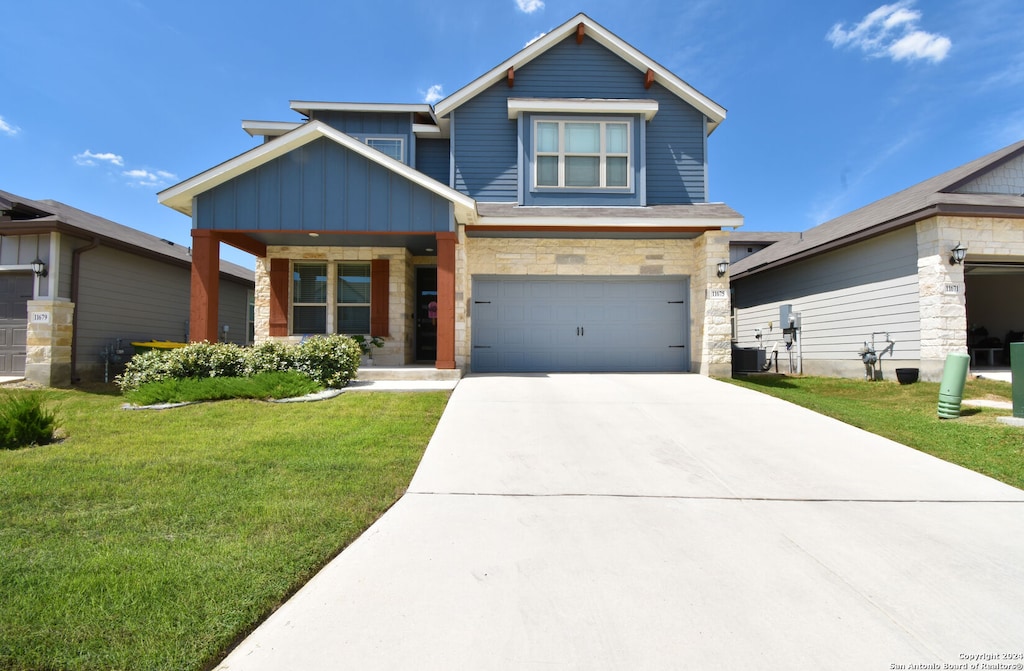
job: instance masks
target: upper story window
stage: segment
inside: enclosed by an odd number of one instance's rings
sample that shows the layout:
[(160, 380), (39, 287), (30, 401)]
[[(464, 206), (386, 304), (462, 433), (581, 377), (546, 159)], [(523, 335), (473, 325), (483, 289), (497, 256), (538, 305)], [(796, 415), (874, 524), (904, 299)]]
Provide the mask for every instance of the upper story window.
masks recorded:
[(405, 163), (404, 138), (398, 137), (368, 137), (363, 141), (368, 145), (382, 152), (396, 160)]
[(534, 120), (534, 187), (538, 189), (630, 189), (633, 158), (631, 149), (632, 121), (627, 119), (584, 120), (580, 119), (546, 119)]

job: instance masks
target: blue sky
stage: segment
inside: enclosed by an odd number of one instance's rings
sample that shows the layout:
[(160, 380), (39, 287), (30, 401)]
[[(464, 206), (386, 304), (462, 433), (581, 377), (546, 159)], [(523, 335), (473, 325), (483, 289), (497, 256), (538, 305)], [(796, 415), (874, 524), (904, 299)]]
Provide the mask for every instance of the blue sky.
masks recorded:
[[(190, 219), (156, 203), (156, 193), (257, 145), (240, 126), (242, 119), (299, 121), (288, 100), (367, 102), (424, 102), (453, 92), (521, 49), (529, 41), (582, 11), (728, 109), (728, 116), (709, 141), (710, 200), (725, 202), (745, 216), (745, 230), (800, 231), (1024, 138), (1024, 4), (1017, 0), (792, 1), (730, 0), (469, 0), (273, 3), (262, 0), (35, 0), (8, 3), (3, 12), (4, 45), (0, 52), (0, 189), (33, 199), (51, 198), (188, 246)], [(224, 257), (251, 266), (251, 258), (224, 247)]]

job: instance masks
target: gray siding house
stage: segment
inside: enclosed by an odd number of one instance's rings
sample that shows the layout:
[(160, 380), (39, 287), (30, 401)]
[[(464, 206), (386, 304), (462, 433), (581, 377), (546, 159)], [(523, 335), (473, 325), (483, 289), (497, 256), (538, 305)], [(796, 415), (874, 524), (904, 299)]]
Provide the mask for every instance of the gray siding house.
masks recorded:
[[(858, 351), (873, 340), (877, 351), (892, 342), (892, 356), (882, 356), (882, 374), (891, 378), (896, 367), (919, 368), (923, 380), (939, 380), (946, 356), (953, 352), (971, 353), (974, 368), (1007, 365), (1008, 342), (1024, 339), (1024, 141), (1014, 144), (794, 236), (789, 236), (735, 262), (731, 267), (736, 344), (741, 347), (770, 347), (781, 341), (780, 306), (789, 305), (801, 318), (798, 342), (799, 366), (806, 374), (860, 377), (867, 373)], [(966, 249), (962, 261), (956, 258), (954, 248)]]
[(370, 334), (386, 340), (374, 359), (391, 366), (427, 362), (439, 369), (487, 372), (645, 370), (729, 373), (728, 278), (715, 270), (729, 255), (726, 230), (743, 224), (741, 216), (723, 203), (708, 202), (706, 143), (725, 116), (725, 109), (585, 15), (579, 14), (435, 105), (294, 101), (291, 108), (305, 117), (301, 122), (244, 121), (243, 129), (263, 144), (160, 193), (160, 202), (192, 218), (193, 264), (192, 340), (209, 339), (216, 329), (217, 299), (208, 291), (222, 242), (257, 255), (255, 339), (297, 340), (316, 333)]
[[(81, 381), (100, 381), (116, 372), (115, 350), (118, 339), (123, 343), (122, 361), (132, 355), (131, 341), (186, 341), (190, 303), (191, 256), (187, 248), (52, 200), (34, 201), (0, 190), (0, 376), (18, 376), (48, 386), (62, 386)], [(246, 344), (251, 323), (249, 313), (254, 284), (254, 272), (224, 261), (218, 275), (220, 302), (217, 325), (219, 339)]]

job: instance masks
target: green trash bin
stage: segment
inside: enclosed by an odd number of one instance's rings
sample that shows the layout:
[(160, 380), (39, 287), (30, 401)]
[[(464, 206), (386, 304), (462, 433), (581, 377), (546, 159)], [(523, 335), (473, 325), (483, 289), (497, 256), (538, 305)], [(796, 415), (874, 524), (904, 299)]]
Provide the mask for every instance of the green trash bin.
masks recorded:
[(969, 354), (953, 353), (947, 356), (940, 386), (938, 406), (938, 417), (945, 419), (954, 419), (960, 417), (961, 402), (970, 360)]

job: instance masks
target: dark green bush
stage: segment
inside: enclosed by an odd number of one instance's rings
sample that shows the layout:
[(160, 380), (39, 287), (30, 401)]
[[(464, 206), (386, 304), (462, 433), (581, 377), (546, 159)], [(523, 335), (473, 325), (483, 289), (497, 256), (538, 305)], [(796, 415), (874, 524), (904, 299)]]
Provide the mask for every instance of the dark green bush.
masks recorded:
[(315, 336), (299, 344), (295, 350), (295, 368), (328, 388), (340, 388), (346, 386), (356, 375), (359, 365), (361, 353), (360, 347), (352, 338), (342, 335), (330, 335), (326, 336)]
[(320, 391), (323, 387), (298, 371), (273, 371), (249, 377), (219, 377), (170, 379), (146, 383), (133, 390), (128, 390), (124, 393), (125, 399), (136, 405), (150, 405), (191, 401), (217, 400), (242, 398), (267, 399), (292, 398)]
[(52, 442), (57, 423), (56, 412), (43, 407), (44, 397), (38, 392), (17, 393), (9, 392), (0, 396), (0, 449), (15, 449), (32, 445), (42, 445)]

